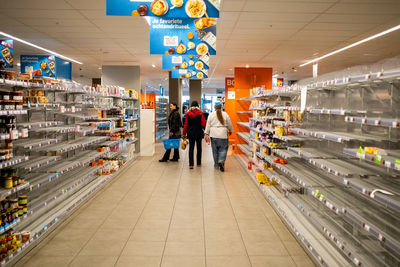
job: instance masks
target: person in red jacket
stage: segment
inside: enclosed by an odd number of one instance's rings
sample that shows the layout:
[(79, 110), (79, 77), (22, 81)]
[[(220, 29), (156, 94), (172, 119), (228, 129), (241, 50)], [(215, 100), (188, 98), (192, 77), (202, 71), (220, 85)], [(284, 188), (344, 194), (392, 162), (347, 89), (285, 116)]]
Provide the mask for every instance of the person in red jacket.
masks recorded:
[(194, 152), (195, 144), (197, 147), (197, 166), (199, 167), (201, 166), (202, 150), (202, 140), (204, 137), (204, 130), (206, 125), (206, 121), (203, 112), (199, 108), (199, 103), (196, 101), (192, 101), (190, 110), (187, 112), (185, 122), (183, 133), (183, 136), (186, 136), (189, 140), (189, 168), (193, 170), (194, 164)]

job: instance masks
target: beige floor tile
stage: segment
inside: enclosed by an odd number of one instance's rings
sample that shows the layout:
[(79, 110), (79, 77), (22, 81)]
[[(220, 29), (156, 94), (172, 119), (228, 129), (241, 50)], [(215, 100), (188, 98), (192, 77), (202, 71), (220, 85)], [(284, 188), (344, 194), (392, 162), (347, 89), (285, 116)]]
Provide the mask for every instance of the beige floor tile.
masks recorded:
[(92, 237), (91, 241), (106, 242), (123, 241), (127, 241), (131, 232), (131, 230), (127, 229), (108, 229), (104, 230), (100, 228)]
[(80, 240), (76, 241), (77, 240), (72, 240), (68, 241), (64, 240), (51, 240), (49, 243), (44, 246), (39, 250), (37, 255), (41, 257), (54, 256), (71, 256), (71, 257), (79, 253), (79, 252), (85, 244), (85, 242)]
[(207, 267), (220, 267), (224, 266), (229, 267), (251, 267), (250, 259), (246, 256), (208, 256), (207, 255), (206, 260)]
[(209, 228), (230, 229), (238, 229), (238, 227), (237, 223), (235, 219), (221, 218), (213, 218), (209, 217), (211, 218), (205, 218), (205, 225), (206, 229)]
[(126, 256), (157, 256), (161, 257), (163, 253), (165, 245), (165, 242), (142, 242), (131, 241), (127, 242), (124, 249), (123, 250), (121, 255)]
[(245, 242), (245, 245), (249, 256), (282, 256), (289, 255), (289, 254), (282, 242), (278, 241), (273, 241), (275, 242)]
[(63, 241), (67, 242), (72, 241), (82, 242), (83, 244), (89, 241), (92, 237), (95, 234), (96, 230), (95, 228), (91, 229), (79, 229), (71, 228), (70, 229), (68, 225), (62, 229), (57, 230), (54, 234), (56, 236), (50, 241)]
[(291, 241), (295, 242), (296, 240), (295, 238), (283, 224), (282, 227), (274, 227), (275, 232), (276, 232), (282, 241)]
[(168, 229), (156, 228), (135, 228), (133, 231), (129, 241), (135, 241), (160, 242), (164, 242), (166, 241)]
[(253, 267), (266, 267), (264, 266), (273, 267), (292, 267), (296, 266), (292, 259), (290, 257), (284, 256), (250, 256), (250, 260)]
[(203, 229), (204, 227), (204, 225), (203, 220), (198, 219), (200, 218), (188, 217), (183, 217), (173, 216), (170, 228), (173, 229)]
[(195, 256), (197, 257), (191, 256), (168, 256), (166, 255), (162, 257), (161, 267), (205, 267), (205, 257), (203, 256)]
[(307, 256), (307, 255), (301, 246), (297, 241), (283, 241), (283, 243), (286, 248), (291, 256)]
[(27, 262), (24, 262), (22, 266), (18, 264), (15, 266), (34, 267), (55, 267), (53, 266), (62, 267), (67, 267), (73, 258), (68, 256), (53, 256), (49, 255), (49, 256), (34, 257), (30, 258)]
[(243, 240), (247, 243), (254, 242), (252, 243), (259, 242), (273, 242), (278, 241), (280, 240), (279, 236), (275, 233), (273, 229), (268, 229), (250, 230), (245, 229), (240, 231), (243, 237)]
[(138, 220), (139, 217), (137, 216), (133, 217), (129, 217), (121, 218), (110, 216), (110, 217), (106, 219), (99, 229), (105, 230), (108, 229), (113, 229), (128, 230), (132, 230), (136, 224)]
[(209, 256), (237, 256), (241, 255), (242, 256), (246, 256), (247, 254), (245, 246), (242, 241), (234, 242), (227, 241), (223, 242), (212, 242), (206, 241), (206, 255)]
[(267, 219), (264, 218), (264, 219), (257, 220), (244, 218), (237, 218), (237, 220), (240, 230), (249, 230), (268, 229), (274, 229)]
[(165, 248), (164, 255), (177, 256), (204, 256), (205, 254), (205, 249), (204, 242), (176, 242), (168, 241), (166, 244)]
[(158, 220), (146, 219), (140, 218), (137, 223), (135, 227), (135, 229), (142, 229), (153, 228), (164, 229), (166, 232), (170, 226), (171, 220)]
[(295, 263), (297, 267), (314, 267), (316, 266), (309, 257), (310, 256), (292, 256), (292, 258)]
[(106, 242), (108, 241), (101, 242), (94, 240), (92, 240), (87, 243), (79, 253), (80, 256), (119, 256), (122, 250), (126, 243), (125, 241), (115, 241), (112, 243)]
[(204, 242), (204, 230), (200, 228), (198, 229), (183, 229), (173, 228), (169, 230), (167, 242)]
[(262, 220), (266, 217), (265, 216), (260, 210), (256, 209), (237, 208), (236, 208), (234, 211), (235, 217), (238, 219), (249, 219), (258, 220)]
[(118, 260), (116, 267), (159, 267), (161, 262), (161, 256), (157, 257), (153, 257), (135, 256), (126, 256), (122, 255)]
[(242, 242), (242, 237), (240, 232), (239, 229), (225, 229), (221, 230), (220, 228), (215, 228), (207, 227), (205, 230), (205, 237), (207, 242)]
[(117, 261), (118, 257), (116, 256), (102, 256), (98, 255), (94, 256), (87, 256), (79, 255), (71, 262), (70, 266), (73, 267), (91, 266), (102, 267), (109, 267), (114, 266)]
[(70, 228), (81, 229), (89, 229), (98, 228), (103, 224), (103, 220), (97, 219), (89, 219), (82, 217), (84, 216), (80, 216), (78, 217), (73, 219), (68, 225)]

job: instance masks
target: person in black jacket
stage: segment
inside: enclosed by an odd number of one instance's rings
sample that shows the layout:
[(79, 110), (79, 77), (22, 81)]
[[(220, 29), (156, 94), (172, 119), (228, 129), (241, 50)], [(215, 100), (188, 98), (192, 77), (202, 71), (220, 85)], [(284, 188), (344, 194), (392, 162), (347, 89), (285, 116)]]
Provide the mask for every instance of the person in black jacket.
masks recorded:
[[(169, 116), (168, 121), (170, 136), (171, 139), (180, 139), (181, 137), (181, 131), (182, 125), (181, 118), (178, 107), (176, 103), (171, 103), (170, 105), (170, 109), (171, 111)], [(171, 149), (167, 149), (163, 157), (159, 162), (166, 162), (168, 161), (170, 157)], [(177, 162), (179, 159), (179, 147), (178, 149), (174, 149), (174, 153), (173, 158), (169, 161)]]
[(202, 150), (202, 140), (204, 137), (204, 130), (206, 125), (206, 121), (204, 117), (203, 112), (199, 109), (199, 105), (197, 101), (192, 101), (190, 110), (187, 112), (184, 126), (183, 135), (189, 139), (189, 168), (192, 169), (194, 168), (194, 152), (195, 144), (197, 147), (197, 166), (199, 167), (201, 166)]

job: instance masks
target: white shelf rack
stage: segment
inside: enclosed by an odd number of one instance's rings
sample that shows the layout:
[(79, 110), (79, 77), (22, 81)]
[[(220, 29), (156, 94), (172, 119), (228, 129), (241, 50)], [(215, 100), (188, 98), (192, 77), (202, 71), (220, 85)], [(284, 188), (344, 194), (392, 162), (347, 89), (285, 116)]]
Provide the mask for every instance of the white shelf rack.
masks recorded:
[(50, 127), (55, 126), (60, 126), (64, 124), (63, 122), (59, 121), (46, 121), (42, 122), (35, 122), (19, 123), (18, 122), (17, 127), (27, 128), (31, 130), (33, 129)]
[(38, 149), (41, 151), (53, 152), (60, 153), (64, 153), (75, 150), (83, 148), (109, 140), (109, 136), (97, 136), (95, 137), (82, 137), (69, 142), (58, 143), (58, 144), (51, 146)]
[(248, 143), (250, 143), (250, 133), (244, 132), (238, 132), (237, 135), (242, 139)]
[(34, 150), (39, 148), (44, 147), (58, 143), (58, 140), (56, 139), (29, 139), (27, 140), (19, 141), (15, 143), (16, 148), (17, 147), (21, 147), (25, 149)]
[(367, 162), (374, 163), (375, 165), (400, 171), (400, 150), (384, 150), (389, 154), (387, 155), (375, 155), (367, 153), (363, 154), (359, 154), (358, 151), (360, 149), (344, 148), (344, 154), (363, 160)]
[(0, 110), (0, 116), (11, 115), (25, 115), (27, 114), (27, 110)]
[(10, 167), (21, 163), (29, 160), (29, 157), (27, 156), (17, 156), (13, 158), (13, 159), (0, 162), (0, 169), (2, 169)]
[(237, 124), (247, 128), (250, 129), (249, 122), (237, 122)]
[(62, 158), (61, 156), (42, 156), (40, 157), (36, 157), (35, 159), (27, 161), (23, 163), (17, 165), (16, 167), (19, 168), (25, 169), (25, 170), (30, 172), (47, 166), (63, 159)]
[(399, 128), (399, 124), (400, 120), (398, 119), (381, 118), (375, 117), (364, 117), (346, 116), (345, 119), (346, 122), (359, 124), (373, 126), (380, 127)]

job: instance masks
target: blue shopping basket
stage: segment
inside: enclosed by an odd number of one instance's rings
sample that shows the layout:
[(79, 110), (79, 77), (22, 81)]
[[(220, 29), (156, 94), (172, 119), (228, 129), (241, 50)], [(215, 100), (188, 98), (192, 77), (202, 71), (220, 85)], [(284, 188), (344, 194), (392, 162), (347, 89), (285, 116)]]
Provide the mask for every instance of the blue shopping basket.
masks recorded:
[(179, 149), (180, 147), (180, 141), (182, 140), (178, 139), (164, 139), (163, 142), (164, 144), (164, 148), (167, 149)]

